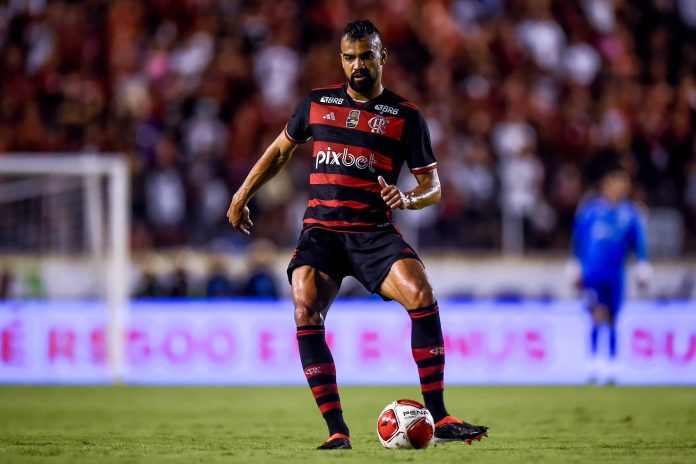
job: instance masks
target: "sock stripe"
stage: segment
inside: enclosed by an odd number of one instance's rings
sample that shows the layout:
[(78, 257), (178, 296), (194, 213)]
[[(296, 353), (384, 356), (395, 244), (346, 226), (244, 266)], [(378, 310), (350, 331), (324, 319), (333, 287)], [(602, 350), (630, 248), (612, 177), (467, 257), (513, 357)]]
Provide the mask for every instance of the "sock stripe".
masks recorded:
[(329, 403), (333, 403), (336, 402), (340, 404), (340, 398), (338, 394), (334, 394), (332, 395), (326, 395), (321, 397), (315, 398), (317, 405), (321, 406), (321, 405)]
[(324, 335), (326, 330), (322, 329), (308, 329), (306, 330), (298, 330), (296, 335), (298, 337), (314, 335)]
[(421, 384), (421, 391), (424, 392), (428, 392), (438, 390), (443, 390), (444, 388), (444, 380), (440, 380), (435, 382), (425, 384)]
[(419, 377), (422, 378), (438, 374), (442, 374), (444, 371), (444, 363), (433, 366), (427, 367), (419, 367), (418, 370)]
[(338, 389), (336, 383), (332, 384), (328, 384), (318, 385), (311, 388), (313, 394), (315, 398), (320, 398), (326, 395), (334, 394), (338, 394)]
[(413, 309), (411, 310), (407, 310), (409, 315), (411, 319), (418, 319), (430, 316), (439, 312), (439, 308), (438, 308), (437, 304), (425, 307)]
[(438, 308), (438, 304), (437, 303), (433, 303), (433, 304), (422, 307), (410, 309), (406, 309), (409, 313), (423, 311), (436, 309)]
[(428, 313), (409, 314), (411, 318), (412, 319), (419, 319), (431, 316), (438, 313), (438, 312), (437, 308), (435, 311), (427, 312)]
[(438, 305), (436, 301), (433, 305), (414, 309), (408, 311), (411, 321), (411, 342), (412, 354), (417, 366), (421, 389), (425, 405), (431, 413), (435, 421), (440, 420), (448, 415), (444, 402), (444, 380), (445, 350)]
[(340, 401), (334, 401), (336, 402), (332, 402), (324, 404), (318, 405), (321, 413), (324, 414), (334, 410), (342, 410)]
[(330, 435), (338, 434), (349, 435), (349, 430), (343, 418), (340, 399), (336, 382), (336, 370), (332, 355), (325, 339), (325, 330), (323, 325), (307, 325), (297, 327), (297, 339), (300, 357), (304, 373), (317, 405), (326, 422)]
[(326, 363), (322, 364), (311, 364), (305, 367), (304, 370), (305, 375), (308, 380), (314, 377), (320, 375), (329, 376), (335, 376), (336, 372), (334, 363)]
[(412, 348), (412, 351), (414, 359), (417, 363), (424, 360), (435, 357), (440, 356), (444, 356), (444, 345), (437, 345), (433, 346), (421, 348)]
[(440, 374), (436, 374), (429, 376), (420, 377), (420, 383), (423, 384), (428, 384), (440, 381), (442, 381), (444, 377), (443, 373), (438, 373)]

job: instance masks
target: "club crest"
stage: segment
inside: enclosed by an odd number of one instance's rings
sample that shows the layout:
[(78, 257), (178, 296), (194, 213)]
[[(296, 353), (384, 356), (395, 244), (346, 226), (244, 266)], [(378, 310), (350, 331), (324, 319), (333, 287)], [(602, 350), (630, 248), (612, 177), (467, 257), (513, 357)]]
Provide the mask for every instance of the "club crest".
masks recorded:
[(370, 128), (372, 133), (383, 135), (385, 132), (385, 128), (388, 123), (388, 120), (381, 116), (377, 115), (373, 117), (368, 121), (368, 125)]

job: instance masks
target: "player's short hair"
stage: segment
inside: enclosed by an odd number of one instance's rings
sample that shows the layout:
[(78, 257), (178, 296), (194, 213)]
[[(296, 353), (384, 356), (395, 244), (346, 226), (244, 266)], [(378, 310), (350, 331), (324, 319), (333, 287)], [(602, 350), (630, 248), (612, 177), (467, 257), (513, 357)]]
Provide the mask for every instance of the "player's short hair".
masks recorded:
[(375, 35), (381, 39), (381, 35), (377, 27), (369, 20), (365, 19), (366, 20), (357, 20), (347, 23), (342, 36), (347, 38), (350, 43), (361, 39)]

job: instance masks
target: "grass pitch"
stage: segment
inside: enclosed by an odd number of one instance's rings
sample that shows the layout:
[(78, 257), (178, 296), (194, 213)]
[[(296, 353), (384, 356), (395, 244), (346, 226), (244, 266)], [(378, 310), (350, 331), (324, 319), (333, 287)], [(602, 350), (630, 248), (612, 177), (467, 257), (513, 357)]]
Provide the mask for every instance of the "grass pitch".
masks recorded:
[(509, 387), (449, 387), (446, 392), (449, 411), (475, 423), (484, 423), (493, 429), (489, 438), (473, 445), (454, 443), (423, 450), (385, 451), (378, 442), (375, 431), (376, 416), (387, 403), (402, 397), (420, 398), (417, 387), (343, 387), (341, 391), (346, 418), (351, 428), (354, 450), (323, 452), (314, 450), (328, 435), (308, 388), (181, 388), (115, 387), (0, 387), (0, 463), (103, 463), (120, 462), (253, 463), (280, 462), (284, 464), (314, 462), (351, 463), (357, 462), (410, 463), (586, 462), (667, 463), (696, 462), (696, 388)]

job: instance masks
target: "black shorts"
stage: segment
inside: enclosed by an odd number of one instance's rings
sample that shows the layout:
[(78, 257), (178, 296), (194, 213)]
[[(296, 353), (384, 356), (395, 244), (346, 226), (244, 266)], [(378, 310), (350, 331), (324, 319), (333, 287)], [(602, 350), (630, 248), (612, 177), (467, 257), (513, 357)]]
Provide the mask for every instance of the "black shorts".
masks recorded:
[(382, 283), (387, 276), (392, 266), (396, 261), (407, 258), (421, 260), (412, 248), (393, 227), (383, 231), (353, 233), (339, 232), (318, 228), (311, 228), (301, 235), (287, 271), (289, 281), (292, 282), (292, 272), (299, 267), (308, 265), (328, 275), (340, 286), (344, 276), (353, 276), (370, 292), (377, 293)]

